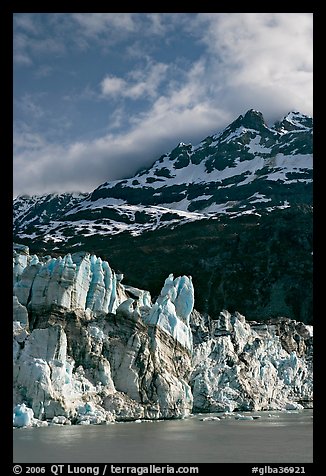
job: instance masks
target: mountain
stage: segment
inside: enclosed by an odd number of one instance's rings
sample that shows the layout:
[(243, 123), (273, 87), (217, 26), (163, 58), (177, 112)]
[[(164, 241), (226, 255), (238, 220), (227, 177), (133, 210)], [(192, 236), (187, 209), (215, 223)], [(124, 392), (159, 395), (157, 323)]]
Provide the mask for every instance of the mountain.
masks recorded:
[[(22, 238), (27, 237), (33, 240), (34, 234), (36, 235), (40, 234), (40, 230), (42, 230), (46, 233), (47, 227), (51, 226), (51, 223), (57, 222), (64, 214), (79, 203), (82, 199), (86, 198), (89, 194), (75, 193), (64, 193), (62, 194), (49, 194), (38, 196), (33, 196), (23, 195), (14, 200), (13, 207), (13, 214), (14, 234), (17, 233)], [(24, 230), (30, 230), (28, 229), (36, 230), (29, 234), (25, 235)]]
[(31, 252), (59, 254), (86, 249), (105, 257), (115, 269), (122, 269), (131, 283), (150, 290), (153, 295), (159, 295), (161, 281), (168, 273), (192, 275), (195, 286), (196, 309), (216, 317), (223, 308), (243, 313), (249, 319), (265, 319), (282, 316), (310, 323), (312, 319), (312, 126), (312, 118), (296, 112), (290, 113), (269, 128), (260, 112), (249, 110), (220, 132), (206, 138), (197, 145), (179, 143), (177, 147), (154, 162), (152, 166), (127, 179), (104, 183), (87, 195), (66, 194), (28, 197), (18, 197), (14, 202), (14, 241), (30, 246)]
[(262, 114), (251, 109), (245, 115), (241, 116), (222, 132), (205, 139), (197, 146), (181, 143), (168, 154), (162, 156), (149, 168), (126, 180), (106, 183), (97, 188), (85, 202), (77, 206), (75, 210), (76, 215), (87, 208), (100, 209), (104, 205), (106, 200), (116, 200), (118, 206), (123, 204), (160, 206), (191, 212), (203, 213), (207, 216), (218, 213), (226, 213), (234, 215), (248, 211), (252, 212), (267, 207), (286, 206), (290, 203), (307, 202), (312, 178), (312, 120), (298, 113), (290, 113), (281, 122), (270, 128), (265, 124)]
[(244, 116), (240, 116), (222, 132), (208, 137), (196, 146), (181, 143), (169, 153), (162, 156), (150, 167), (128, 179), (104, 183), (88, 195), (65, 194), (36, 197), (18, 197), (14, 203), (14, 231), (16, 239), (30, 236), (54, 243), (92, 234), (116, 234), (126, 232), (136, 235), (145, 231), (224, 214), (235, 216), (283, 207), (300, 203), (311, 204), (312, 164), (312, 119), (299, 113), (290, 113), (271, 128), (266, 125), (260, 112), (249, 110)]
[[(14, 246), (13, 263), (13, 371), (14, 396), (13, 423), (15, 427), (73, 424), (96, 424), (142, 419), (183, 418), (194, 412), (227, 412), (257, 410), (299, 410), (312, 407), (312, 327), (284, 318), (249, 324), (241, 314), (222, 311), (214, 321), (194, 310), (194, 288), (190, 276), (175, 277), (171, 274), (166, 278), (158, 298), (153, 302), (149, 292), (122, 283), (123, 277), (112, 270), (108, 262), (86, 252), (69, 254), (62, 258), (30, 256), (27, 246)], [(228, 414), (221, 417), (233, 418)]]

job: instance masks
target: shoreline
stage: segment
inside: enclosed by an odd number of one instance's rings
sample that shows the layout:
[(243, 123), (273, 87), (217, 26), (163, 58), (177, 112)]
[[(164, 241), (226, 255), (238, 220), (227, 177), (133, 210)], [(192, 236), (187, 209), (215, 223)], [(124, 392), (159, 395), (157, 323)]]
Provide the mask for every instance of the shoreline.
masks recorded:
[(269, 410), (236, 411), (230, 412), (195, 412), (183, 417), (153, 419), (144, 418), (119, 420), (96, 423), (91, 423), (88, 419), (88, 423), (73, 423), (67, 418), (65, 423), (52, 423), (52, 421), (41, 421), (39, 425), (24, 426), (20, 427), (13, 426), (13, 430), (18, 430), (53, 427), (74, 427), (89, 426), (93, 427), (108, 426), (116, 424), (135, 423), (151, 423), (172, 422), (189, 420), (194, 419), (198, 419), (201, 421), (211, 421), (232, 420), (243, 421), (241, 420), (251, 421), (261, 419), (262, 417), (275, 418), (275, 413), (277, 416), (288, 414), (292, 415), (295, 414), (302, 415), (306, 412), (310, 412), (313, 413), (313, 406), (301, 409), (291, 409)]

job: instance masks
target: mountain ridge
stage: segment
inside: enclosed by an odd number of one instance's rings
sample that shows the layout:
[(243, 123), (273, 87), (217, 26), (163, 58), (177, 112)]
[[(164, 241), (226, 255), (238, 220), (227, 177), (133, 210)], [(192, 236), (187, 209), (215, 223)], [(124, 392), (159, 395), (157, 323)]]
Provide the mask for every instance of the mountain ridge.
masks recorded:
[[(104, 233), (114, 234), (126, 232), (136, 235), (145, 231), (214, 216), (225, 213), (235, 216), (245, 213), (255, 213), (262, 209), (269, 211), (295, 203), (311, 203), (312, 163), (312, 118), (296, 112), (289, 113), (272, 127), (266, 126), (262, 113), (250, 109), (244, 116), (240, 116), (222, 131), (206, 138), (195, 146), (181, 142), (169, 153), (163, 155), (147, 168), (130, 178), (104, 183), (88, 194), (51, 194), (29, 197), (18, 197), (14, 202), (14, 233), (18, 238), (39, 237), (46, 241), (53, 239), (57, 242), (72, 235), (74, 230), (77, 234)], [(52, 220), (56, 222), (54, 227), (50, 227), (48, 237), (46, 227)], [(60, 233), (64, 228), (71, 232)]]

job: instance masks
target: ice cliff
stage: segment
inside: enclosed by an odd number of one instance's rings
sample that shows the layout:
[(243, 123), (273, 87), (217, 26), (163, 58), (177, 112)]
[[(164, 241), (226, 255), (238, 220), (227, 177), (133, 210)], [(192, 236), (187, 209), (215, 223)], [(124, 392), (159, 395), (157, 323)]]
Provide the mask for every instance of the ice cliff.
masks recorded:
[(309, 326), (289, 320), (279, 320), (275, 323), (247, 323), (241, 314), (230, 315), (226, 310), (215, 320), (202, 316), (194, 310), (194, 291), (191, 277), (170, 275), (166, 280), (159, 296), (153, 304), (149, 292), (122, 284), (123, 275), (114, 273), (108, 262), (87, 253), (76, 253), (57, 258), (30, 256), (27, 247), (15, 245), (13, 261), (13, 322), (14, 402), (13, 423), (16, 427), (55, 424), (72, 424), (107, 423), (119, 420), (182, 418), (194, 411), (207, 412), (225, 410), (300, 408), (311, 405), (312, 395), (312, 340)]
[(190, 378), (194, 402), (194, 411), (205, 412), (260, 410), (300, 409), (312, 406), (313, 394), (313, 360), (312, 356), (313, 348), (312, 327), (286, 318), (281, 318), (258, 322), (246, 322), (245, 318), (237, 312), (232, 315), (227, 311), (222, 311), (215, 321), (206, 316), (206, 320), (194, 310), (192, 324), (195, 342), (193, 356), (193, 370)]
[[(189, 318), (193, 305), (193, 288), (191, 279), (185, 276), (175, 279), (170, 275), (156, 303), (153, 306), (149, 292), (122, 285), (122, 275), (116, 275), (107, 262), (86, 253), (79, 253), (57, 258), (30, 256), (27, 249), (14, 249), (13, 269), (14, 293), (13, 301), (14, 339), (14, 425), (22, 422), (45, 421), (62, 416), (75, 423), (97, 423), (119, 419), (125, 420), (139, 418), (167, 418), (182, 417), (190, 413), (192, 406), (192, 395), (189, 383), (192, 349), (192, 336), (189, 324)], [(33, 412), (33, 416), (22, 417), (26, 408)]]

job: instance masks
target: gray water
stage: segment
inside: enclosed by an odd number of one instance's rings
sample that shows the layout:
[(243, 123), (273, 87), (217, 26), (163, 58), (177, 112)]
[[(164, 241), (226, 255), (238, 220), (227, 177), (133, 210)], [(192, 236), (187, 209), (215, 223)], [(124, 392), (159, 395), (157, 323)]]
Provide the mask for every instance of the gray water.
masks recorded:
[(203, 463), (207, 462), (268, 463), (308, 463), (313, 461), (312, 440), (312, 409), (299, 412), (258, 412), (246, 414), (261, 416), (257, 420), (235, 420), (234, 416), (218, 421), (201, 421), (201, 419), (214, 415), (191, 415), (188, 419), (137, 423), (135, 422), (95, 426), (57, 426), (14, 430), (14, 463)]

